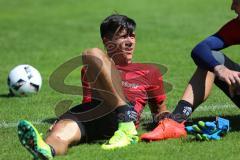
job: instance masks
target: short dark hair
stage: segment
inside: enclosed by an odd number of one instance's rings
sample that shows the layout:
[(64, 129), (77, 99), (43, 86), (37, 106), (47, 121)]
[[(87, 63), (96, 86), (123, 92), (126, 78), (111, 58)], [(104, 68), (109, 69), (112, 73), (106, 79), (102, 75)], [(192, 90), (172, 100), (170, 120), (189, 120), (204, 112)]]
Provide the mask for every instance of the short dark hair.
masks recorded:
[(100, 26), (100, 30), (101, 38), (105, 37), (112, 38), (112, 37), (118, 29), (119, 29), (120, 32), (122, 29), (126, 29), (127, 33), (130, 34), (135, 30), (136, 26), (136, 24), (134, 20), (124, 15), (117, 14), (113, 14), (104, 19)]

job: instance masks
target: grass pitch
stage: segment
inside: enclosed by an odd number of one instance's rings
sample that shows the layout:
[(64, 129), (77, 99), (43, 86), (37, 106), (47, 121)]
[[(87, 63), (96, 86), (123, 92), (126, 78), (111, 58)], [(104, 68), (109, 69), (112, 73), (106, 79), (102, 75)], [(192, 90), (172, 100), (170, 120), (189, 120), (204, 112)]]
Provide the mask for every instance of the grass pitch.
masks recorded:
[[(38, 0), (34, 1), (28, 0), (0, 0), (0, 147), (0, 159), (9, 160), (15, 159), (19, 160), (32, 159), (29, 153), (23, 148), (18, 140), (16, 129), (17, 122), (21, 119), (31, 120), (41, 132), (45, 133), (55, 115), (54, 109), (57, 102), (66, 99), (73, 99), (75, 103), (81, 102), (81, 97), (61, 94), (51, 89), (48, 84), (49, 75), (61, 64), (79, 54), (86, 48), (97, 47), (103, 48), (99, 33), (99, 23), (108, 15), (115, 12), (128, 15), (137, 21), (137, 46), (134, 60), (141, 62), (155, 62), (167, 65), (168, 73), (164, 75), (164, 79), (173, 85), (174, 89), (168, 93), (167, 104), (171, 110), (175, 106), (195, 68), (194, 64), (190, 57), (191, 48), (205, 37), (214, 33), (226, 22), (235, 16), (230, 9), (231, 1), (217, 0), (206, 1), (186, 0), (181, 1), (171, 0), (141, 0), (117, 1), (109, 0), (95, 1), (83, 0), (79, 1), (69, 0)], [(169, 140), (151, 143), (141, 143), (114, 151), (102, 151), (99, 143), (79, 145), (69, 150), (69, 155), (55, 158), (57, 159), (112, 160), (131, 160), (160, 159), (164, 160), (187, 159), (197, 160), (208, 159), (222, 159), (233, 160), (238, 159), (240, 150), (239, 115), (240, 111), (215, 87), (207, 102), (201, 105), (192, 116), (193, 119), (213, 119), (217, 114), (230, 118), (232, 125), (232, 131), (220, 141), (204, 142), (192, 142), (188, 139)], [(7, 98), (8, 91), (6, 81), (9, 71), (18, 64), (30, 64), (39, 70), (43, 78), (43, 86), (41, 92), (36, 96), (20, 98)], [(67, 84), (80, 85), (80, 72), (77, 68), (66, 80)], [(239, 63), (239, 45), (223, 51), (230, 57)], [(139, 130), (140, 134), (144, 132), (144, 128)]]

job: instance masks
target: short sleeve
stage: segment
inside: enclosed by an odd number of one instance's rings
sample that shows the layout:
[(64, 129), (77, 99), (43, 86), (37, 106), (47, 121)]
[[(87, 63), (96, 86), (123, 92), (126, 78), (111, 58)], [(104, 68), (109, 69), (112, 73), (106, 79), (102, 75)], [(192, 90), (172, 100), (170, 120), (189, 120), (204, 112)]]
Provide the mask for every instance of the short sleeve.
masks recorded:
[(227, 23), (222, 27), (221, 28), (215, 35), (217, 36), (225, 42), (223, 43), (227, 46), (238, 44), (240, 44), (240, 24), (239, 20), (235, 19), (232, 20)]

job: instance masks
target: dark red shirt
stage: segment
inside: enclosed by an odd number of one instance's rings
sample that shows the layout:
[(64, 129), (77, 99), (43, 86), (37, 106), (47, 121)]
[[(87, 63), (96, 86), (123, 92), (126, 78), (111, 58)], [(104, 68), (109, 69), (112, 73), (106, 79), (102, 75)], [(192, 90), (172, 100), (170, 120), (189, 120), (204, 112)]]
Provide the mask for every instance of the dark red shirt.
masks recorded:
[(235, 19), (233, 19), (227, 23), (216, 33), (224, 42), (226, 46), (234, 45), (239, 44), (240, 44), (240, 19), (239, 21), (236, 17)]
[[(134, 105), (134, 109), (138, 112), (139, 116), (139, 117), (143, 110), (145, 105), (150, 101), (156, 104), (160, 104), (165, 100), (166, 96), (164, 90), (163, 82), (162, 80), (162, 76), (158, 68), (154, 65), (150, 64), (133, 63), (125, 66), (119, 66), (117, 65), (116, 67), (120, 72), (122, 79), (122, 85), (124, 93), (129, 102), (130, 102)], [(86, 71), (86, 70), (85, 66), (82, 70), (82, 74), (83, 96), (83, 103), (90, 102), (92, 99), (93, 94), (85, 76), (84, 75)]]

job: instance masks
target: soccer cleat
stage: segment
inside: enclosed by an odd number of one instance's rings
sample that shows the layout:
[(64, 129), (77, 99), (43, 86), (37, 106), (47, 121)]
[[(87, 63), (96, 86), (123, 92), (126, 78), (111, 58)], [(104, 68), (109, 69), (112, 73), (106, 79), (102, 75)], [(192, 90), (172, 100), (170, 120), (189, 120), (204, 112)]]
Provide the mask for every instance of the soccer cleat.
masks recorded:
[(167, 118), (166, 118), (159, 122), (158, 126), (152, 131), (147, 133), (145, 133), (142, 135), (141, 136), (141, 140), (148, 141), (155, 141), (169, 139), (173, 138), (177, 138), (186, 137), (187, 135), (185, 128), (183, 123), (179, 123), (171, 119)]
[(29, 122), (25, 120), (21, 120), (18, 125), (18, 133), (19, 139), (22, 145), (33, 155), (34, 159), (35, 160), (46, 160), (53, 159), (50, 146), (44, 142), (41, 136), (38, 132), (36, 128)]
[[(137, 137), (137, 132), (135, 127), (133, 123), (132, 122), (125, 122), (119, 124), (119, 128), (110, 139), (109, 141), (101, 146), (103, 150), (111, 150), (128, 146), (130, 144), (134, 144), (138, 143), (139, 139), (138, 135)], [(133, 127), (132, 128), (132, 123), (133, 125)]]

